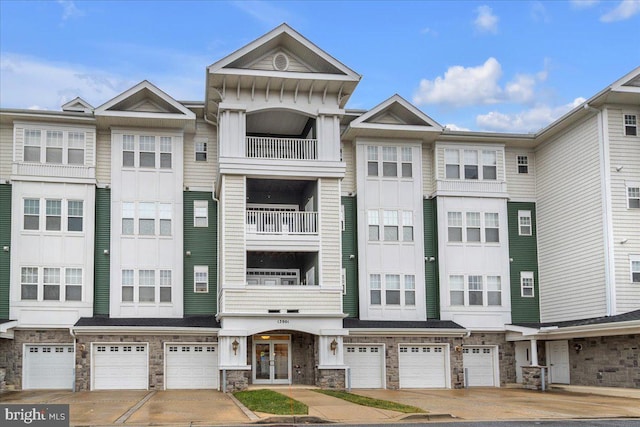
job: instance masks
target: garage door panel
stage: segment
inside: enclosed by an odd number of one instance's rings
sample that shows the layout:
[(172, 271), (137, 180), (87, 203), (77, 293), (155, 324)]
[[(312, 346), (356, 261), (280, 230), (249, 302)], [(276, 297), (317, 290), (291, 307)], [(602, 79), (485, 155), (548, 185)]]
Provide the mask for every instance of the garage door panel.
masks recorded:
[(29, 345), (25, 346), (25, 353), (24, 380), (23, 389), (62, 389), (69, 390), (73, 389), (73, 383), (75, 363), (75, 357), (73, 345), (62, 345)]
[(446, 347), (441, 345), (401, 345), (399, 348), (399, 374), (400, 388), (447, 388), (446, 373)]
[(384, 388), (384, 354), (383, 347), (379, 345), (347, 345), (345, 348), (345, 362), (350, 368), (351, 388)]
[(107, 344), (103, 345), (94, 345), (93, 358), (93, 390), (118, 389), (148, 389), (148, 351), (146, 345), (124, 344), (111, 345)]
[(468, 386), (473, 387), (480, 387), (485, 386), (490, 387), (495, 386), (495, 373), (496, 367), (494, 361), (494, 353), (495, 349), (491, 348), (475, 347), (465, 347), (463, 350), (463, 366), (467, 373)]
[(217, 346), (213, 345), (191, 344), (169, 344), (165, 347), (166, 369), (167, 373), (166, 384), (166, 389), (215, 389), (219, 388), (219, 376)]

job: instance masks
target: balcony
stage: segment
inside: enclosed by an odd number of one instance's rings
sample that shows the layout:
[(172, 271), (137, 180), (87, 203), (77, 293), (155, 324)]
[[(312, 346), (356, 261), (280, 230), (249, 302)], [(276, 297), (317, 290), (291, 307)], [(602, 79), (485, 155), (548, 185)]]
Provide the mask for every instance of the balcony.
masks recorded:
[(493, 194), (497, 195), (506, 193), (507, 189), (506, 182), (493, 180), (436, 180), (436, 188), (438, 193), (444, 195), (468, 195), (480, 193), (487, 194)]
[(263, 137), (255, 136), (248, 136), (246, 139), (246, 152), (248, 158), (260, 159), (297, 160), (318, 160), (318, 139), (286, 138)]
[(26, 162), (22, 163), (13, 163), (13, 175), (42, 177), (65, 178), (84, 180), (89, 179), (95, 179), (95, 168), (82, 165), (74, 165), (50, 163), (35, 163)]
[(246, 232), (252, 234), (266, 234), (289, 235), (318, 235), (318, 212), (278, 211), (246, 210)]

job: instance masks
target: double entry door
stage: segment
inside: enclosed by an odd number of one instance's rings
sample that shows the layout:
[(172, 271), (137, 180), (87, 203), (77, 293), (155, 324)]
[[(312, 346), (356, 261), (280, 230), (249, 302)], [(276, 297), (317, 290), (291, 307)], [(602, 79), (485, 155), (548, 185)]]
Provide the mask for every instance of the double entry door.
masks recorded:
[(273, 336), (263, 335), (261, 336), (255, 336), (253, 342), (253, 360), (252, 365), (253, 379), (253, 383), (258, 384), (291, 384), (291, 375), (290, 336)]

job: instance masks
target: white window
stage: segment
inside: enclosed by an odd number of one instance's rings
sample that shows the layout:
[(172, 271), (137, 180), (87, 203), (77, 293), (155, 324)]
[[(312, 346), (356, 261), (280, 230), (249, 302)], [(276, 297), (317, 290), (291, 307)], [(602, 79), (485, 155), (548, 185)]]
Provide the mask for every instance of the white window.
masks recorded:
[(624, 135), (627, 136), (636, 136), (638, 135), (637, 128), (637, 115), (633, 114), (624, 114)]
[(627, 191), (628, 207), (631, 209), (639, 209), (640, 207), (640, 186), (629, 186), (628, 188), (627, 186)]
[(143, 303), (146, 302), (155, 302), (155, 270), (138, 270), (138, 292), (139, 302)]
[(53, 300), (60, 301), (60, 268), (43, 268), (43, 290), (44, 300)]
[(208, 227), (208, 200), (194, 200), (194, 227)]
[(468, 291), (469, 305), (476, 305), (480, 306), (484, 305), (483, 298), (483, 276), (479, 275), (469, 275), (468, 278)]
[(518, 219), (519, 235), (524, 236), (532, 236), (532, 222), (531, 211), (525, 210), (518, 210)]
[(464, 296), (465, 292), (464, 285), (464, 276), (460, 275), (450, 275), (449, 278), (450, 300), (450, 305), (465, 305), (465, 300)]
[(466, 212), (466, 242), (481, 242), (481, 218), (479, 212)]
[(45, 228), (49, 231), (61, 231), (62, 200), (46, 200), (46, 224)]
[(133, 167), (135, 159), (135, 137), (132, 135), (123, 135), (123, 140), (122, 145), (123, 149), (122, 153), (123, 157), (123, 167)]
[(369, 240), (373, 241), (377, 241), (380, 239), (379, 230), (379, 212), (376, 210), (368, 210), (368, 224)]
[(384, 241), (398, 241), (398, 211), (389, 211), (385, 210), (383, 213), (384, 217)]
[(517, 172), (520, 174), (528, 174), (529, 170), (529, 163), (528, 156), (526, 155), (517, 155)]
[(369, 274), (369, 283), (370, 293), (371, 305), (381, 305), (381, 278), (380, 274)]
[(38, 300), (38, 267), (21, 267), (21, 300)]
[(367, 146), (367, 167), (368, 173), (367, 171), (368, 176), (379, 176), (378, 167), (378, 147), (374, 146)]
[(341, 231), (345, 231), (345, 209), (344, 205), (341, 204), (340, 207), (340, 223)]
[(534, 272), (520, 271), (521, 293), (521, 297), (534, 297)]
[(489, 306), (498, 306), (502, 305), (501, 296), (501, 276), (487, 276), (487, 302)]
[(68, 143), (67, 154), (68, 164), (79, 165), (84, 165), (85, 138), (85, 134), (82, 132), (68, 132)]
[(63, 133), (60, 131), (46, 131), (46, 163), (53, 163), (62, 164), (63, 162), (62, 156), (63, 150)]
[(156, 155), (155, 150), (156, 150), (155, 137), (153, 136), (139, 136), (139, 166), (145, 168), (155, 168), (155, 159)]
[(166, 169), (170, 169), (172, 166), (172, 137), (160, 137), (160, 168)]
[(134, 203), (128, 202), (122, 202), (122, 235), (134, 235), (134, 227), (135, 207)]
[(386, 274), (385, 277), (385, 301), (386, 305), (400, 305), (400, 275), (394, 274)]
[(485, 213), (485, 242), (490, 243), (494, 243), (499, 242), (499, 213)]
[(138, 204), (139, 214), (139, 226), (138, 233), (141, 235), (155, 235), (155, 203), (142, 202)]
[(159, 273), (160, 276), (159, 300), (162, 304), (164, 302), (166, 303), (171, 302), (172, 280), (172, 270), (160, 270)]
[(122, 302), (134, 302), (134, 270), (126, 269), (122, 271)]
[(40, 214), (40, 199), (24, 199), (24, 219), (23, 224), (24, 230), (39, 230)]
[(402, 153), (401, 151), (402, 159), (401, 157), (402, 163), (402, 178), (408, 178), (412, 177), (412, 147), (402, 147)]
[(24, 154), (23, 154), (25, 162), (40, 162), (41, 156), (41, 130), (25, 129), (24, 134)]
[(397, 168), (397, 147), (382, 147), (383, 157), (383, 176), (388, 177), (398, 177)]
[(410, 306), (415, 306), (415, 275), (404, 275), (404, 301), (405, 305)]
[(81, 268), (65, 268), (65, 301), (82, 301), (82, 292), (83, 274)]
[(409, 211), (403, 211), (402, 223), (403, 227), (403, 241), (414, 241), (413, 222), (413, 212)]
[(208, 266), (194, 266), (194, 293), (209, 293), (208, 270)]
[(448, 242), (462, 242), (462, 212), (447, 212), (448, 230)]
[(483, 168), (482, 179), (487, 180), (497, 180), (497, 151), (482, 151), (483, 159)]
[(83, 201), (73, 200), (69, 200), (67, 203), (67, 231), (83, 231)]
[(474, 150), (464, 150), (464, 179), (468, 179), (475, 180), (479, 179), (478, 164), (478, 151)]
[(207, 161), (207, 140), (196, 140), (195, 143), (195, 161)]
[(445, 149), (445, 161), (446, 179), (460, 179), (460, 157), (459, 150), (449, 149)]
[(170, 236), (172, 233), (172, 205), (165, 203), (159, 203), (159, 214), (160, 236)]
[(633, 283), (640, 283), (640, 257), (637, 258), (639, 259), (632, 259), (631, 262), (631, 278)]

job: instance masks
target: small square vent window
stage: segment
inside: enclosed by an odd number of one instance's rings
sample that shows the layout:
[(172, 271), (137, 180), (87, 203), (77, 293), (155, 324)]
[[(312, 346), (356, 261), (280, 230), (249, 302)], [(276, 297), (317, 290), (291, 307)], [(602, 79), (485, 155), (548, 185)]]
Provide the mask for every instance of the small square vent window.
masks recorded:
[(285, 71), (288, 69), (289, 65), (289, 59), (287, 55), (281, 52), (275, 55), (273, 59), (273, 65), (275, 70), (281, 71)]

